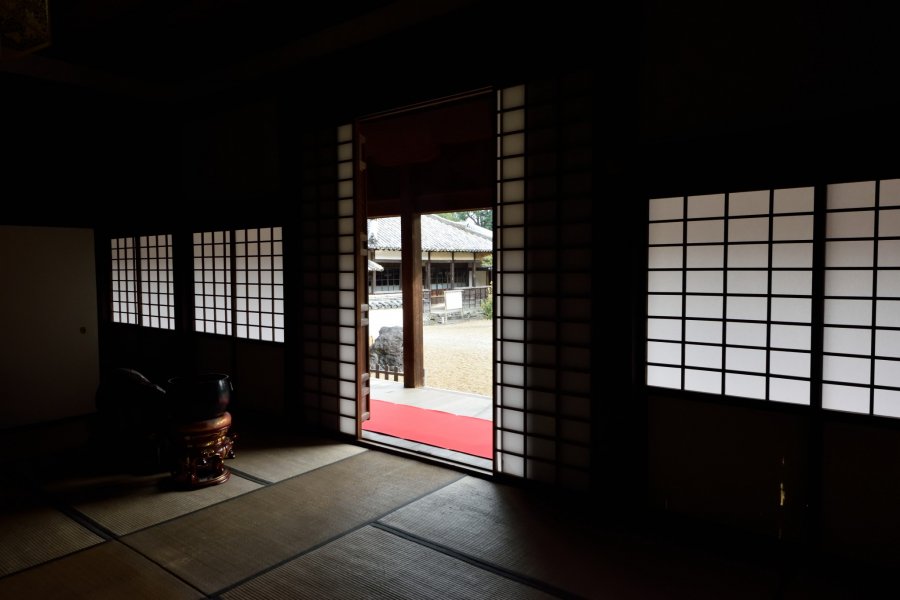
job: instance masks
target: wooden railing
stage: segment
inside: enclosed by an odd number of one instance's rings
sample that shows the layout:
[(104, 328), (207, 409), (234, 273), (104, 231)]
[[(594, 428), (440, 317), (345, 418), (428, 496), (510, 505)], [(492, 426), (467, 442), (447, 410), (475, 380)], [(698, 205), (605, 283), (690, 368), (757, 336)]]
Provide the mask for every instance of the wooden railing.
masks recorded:
[(394, 381), (399, 381), (403, 376), (402, 367), (396, 366), (388, 366), (376, 365), (375, 367), (370, 369), (370, 373), (377, 379), (381, 379), (390, 380), (392, 377)]
[[(488, 297), (490, 286), (478, 286), (474, 287), (461, 287), (455, 289), (462, 292), (462, 308), (467, 311), (480, 309), (483, 301)], [(444, 294), (449, 290), (441, 289), (423, 290), (423, 308), (426, 313), (430, 307), (436, 304), (444, 304)]]
[[(462, 293), (462, 312), (476, 312), (480, 310), (482, 303), (488, 296), (490, 292), (490, 286), (476, 286), (455, 288)], [(441, 289), (423, 289), (423, 313), (428, 314), (434, 308), (442, 310), (445, 303), (445, 293), (449, 290)], [(402, 295), (384, 295), (387, 297), (402, 299)], [(375, 295), (371, 298), (374, 304), (379, 296)]]

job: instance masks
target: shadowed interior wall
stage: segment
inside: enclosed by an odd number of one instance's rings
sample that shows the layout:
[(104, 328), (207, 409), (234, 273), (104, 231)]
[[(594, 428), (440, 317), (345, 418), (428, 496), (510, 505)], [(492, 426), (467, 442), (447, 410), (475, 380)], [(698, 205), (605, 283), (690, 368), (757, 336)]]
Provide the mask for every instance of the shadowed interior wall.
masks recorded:
[(900, 499), (900, 474), (896, 467), (896, 458), (900, 452), (900, 431), (895, 425), (835, 422), (827, 423), (824, 430), (822, 539), (824, 548), (831, 553), (855, 560), (860, 560), (896, 569), (900, 562), (896, 533), (900, 527), (900, 520), (896, 508)]
[(0, 406), (0, 428), (10, 427), (92, 413), (98, 381), (98, 350), (96, 285), (94, 271), (94, 237), (91, 229), (0, 226), (0, 279), (3, 283), (3, 291), (0, 295), (0, 326), (4, 341), (0, 348), (0, 378), (4, 386), (4, 399)]
[[(753, 534), (799, 541), (805, 534), (809, 462), (807, 444), (807, 418), (802, 414), (775, 414), (753, 408), (724, 405), (711, 405), (689, 400), (650, 397), (648, 422), (650, 500), (652, 508), (740, 528)], [(780, 494), (783, 490), (789, 502), (781, 505)]]
[(211, 219), (219, 219), (222, 208), (215, 200), (218, 195), (256, 197), (279, 190), (278, 114), (274, 100), (267, 99), (214, 111), (191, 111), (183, 123), (181, 145), (182, 192), (192, 200), (191, 214), (199, 217), (201, 211), (208, 211)]

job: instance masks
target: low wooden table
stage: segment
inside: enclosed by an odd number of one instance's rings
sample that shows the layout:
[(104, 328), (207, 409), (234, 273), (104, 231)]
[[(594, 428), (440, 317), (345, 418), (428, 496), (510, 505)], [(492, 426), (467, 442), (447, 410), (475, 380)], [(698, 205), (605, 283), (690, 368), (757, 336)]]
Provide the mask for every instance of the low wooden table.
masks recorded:
[(230, 471), (224, 464), (225, 458), (234, 458), (233, 444), (235, 437), (228, 434), (232, 422), (230, 413), (226, 412), (209, 420), (184, 423), (173, 425), (169, 431), (173, 464), (172, 469), (172, 478), (177, 487), (196, 488), (224, 483), (230, 476)]

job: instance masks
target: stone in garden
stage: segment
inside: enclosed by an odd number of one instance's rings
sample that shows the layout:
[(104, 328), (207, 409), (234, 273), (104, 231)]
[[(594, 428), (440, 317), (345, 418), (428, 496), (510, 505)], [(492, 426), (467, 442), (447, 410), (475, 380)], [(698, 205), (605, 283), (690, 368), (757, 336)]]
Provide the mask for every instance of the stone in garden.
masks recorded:
[(397, 367), (402, 369), (403, 365), (403, 327), (399, 326), (386, 326), (379, 329), (379, 334), (372, 345), (370, 351), (370, 360), (373, 366), (390, 367)]

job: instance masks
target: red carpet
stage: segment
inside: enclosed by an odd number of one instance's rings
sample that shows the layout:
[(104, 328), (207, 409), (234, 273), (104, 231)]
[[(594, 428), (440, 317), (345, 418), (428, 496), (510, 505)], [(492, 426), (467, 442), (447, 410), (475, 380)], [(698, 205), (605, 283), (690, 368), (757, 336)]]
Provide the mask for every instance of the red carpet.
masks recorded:
[(419, 442), (489, 459), (492, 458), (492, 437), (493, 423), (488, 420), (456, 415), (450, 413), (372, 399), (370, 403), (370, 420), (364, 422), (361, 429)]

